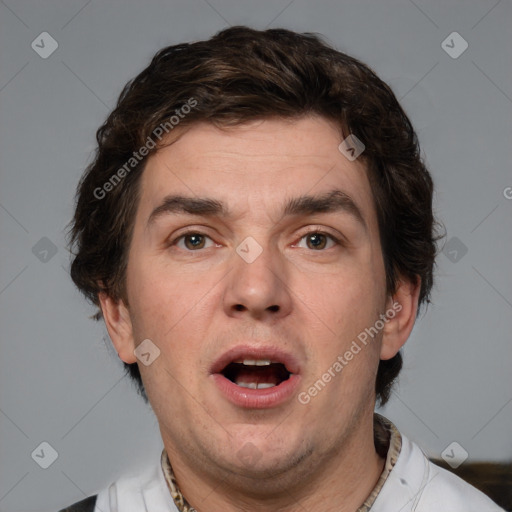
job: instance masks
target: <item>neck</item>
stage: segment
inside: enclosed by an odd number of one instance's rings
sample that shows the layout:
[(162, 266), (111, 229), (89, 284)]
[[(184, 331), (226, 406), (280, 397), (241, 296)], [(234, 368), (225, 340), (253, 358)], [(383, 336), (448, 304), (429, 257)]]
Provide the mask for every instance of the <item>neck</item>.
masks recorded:
[(281, 475), (275, 475), (265, 478), (246, 478), (220, 467), (211, 468), (203, 464), (192, 465), (174, 445), (164, 440), (164, 444), (173, 468), (180, 490), (190, 504), (199, 512), (239, 512), (240, 510), (290, 512), (304, 509), (313, 512), (354, 512), (366, 499), (376, 484), (383, 470), (386, 461), (375, 452), (373, 432), (373, 415), (358, 424), (352, 435), (326, 454), (312, 461), (313, 456), (305, 458), (295, 466), (293, 470)]

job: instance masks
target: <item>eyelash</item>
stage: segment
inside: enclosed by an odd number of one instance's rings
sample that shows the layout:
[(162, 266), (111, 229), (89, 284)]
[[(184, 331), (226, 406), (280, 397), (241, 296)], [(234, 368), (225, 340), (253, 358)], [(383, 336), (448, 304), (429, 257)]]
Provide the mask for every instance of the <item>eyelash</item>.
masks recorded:
[[(317, 229), (313, 229), (301, 235), (298, 241), (300, 242), (305, 238), (311, 235), (316, 234), (324, 236), (332, 240), (336, 244), (334, 245), (342, 246), (343, 244), (339, 238), (328, 232)], [(188, 236), (193, 235), (197, 235), (208, 238), (213, 241), (212, 238), (205, 234), (195, 230), (190, 230), (183, 233), (169, 242), (168, 246), (174, 246), (178, 244), (181, 240)], [(195, 252), (194, 250), (184, 249), (185, 251), (190, 252)], [(322, 252), (327, 249), (322, 249), (315, 252)], [(293, 246), (297, 246), (297, 243), (294, 243)], [(315, 251), (314, 248), (310, 250)]]
[[(305, 233), (299, 238), (299, 242), (301, 241), (305, 238), (313, 234), (325, 236), (327, 238), (332, 240), (336, 246), (340, 246), (343, 245), (340, 239), (332, 234), (328, 232), (317, 229), (313, 229)], [(328, 249), (323, 249), (315, 252), (322, 252)], [(310, 250), (314, 251), (314, 248)]]

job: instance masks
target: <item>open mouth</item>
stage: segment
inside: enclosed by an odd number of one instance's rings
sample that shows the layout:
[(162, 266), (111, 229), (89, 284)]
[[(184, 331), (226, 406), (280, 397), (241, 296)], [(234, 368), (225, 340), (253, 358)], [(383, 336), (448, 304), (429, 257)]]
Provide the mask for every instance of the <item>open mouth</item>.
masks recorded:
[(220, 372), (224, 377), (240, 387), (252, 389), (265, 389), (275, 387), (286, 381), (290, 378), (291, 373), (283, 363), (265, 359), (253, 360), (255, 359), (244, 359), (231, 362)]
[(210, 369), (210, 375), (214, 384), (226, 399), (236, 406), (245, 409), (265, 409), (277, 407), (290, 402), (301, 381), (301, 367), (294, 353), (286, 352), (275, 346), (239, 345), (228, 350), (213, 363)]

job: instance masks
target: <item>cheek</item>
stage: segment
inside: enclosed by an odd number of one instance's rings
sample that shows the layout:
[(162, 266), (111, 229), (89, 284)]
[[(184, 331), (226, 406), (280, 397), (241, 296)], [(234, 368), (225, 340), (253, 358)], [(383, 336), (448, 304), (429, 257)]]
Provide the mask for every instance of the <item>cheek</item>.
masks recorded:
[(368, 320), (373, 318), (378, 310), (380, 285), (377, 277), (374, 273), (369, 262), (357, 262), (359, 263), (339, 267), (336, 273), (317, 275), (313, 278), (306, 276), (301, 279), (300, 287), (303, 291), (303, 300), (327, 325), (335, 334), (345, 330), (351, 325), (365, 325)]
[[(350, 382), (359, 382), (368, 379), (368, 375), (374, 373), (379, 357), (379, 337), (371, 338), (369, 343), (365, 345), (357, 341), (359, 335), (372, 326), (385, 305), (385, 296), (382, 277), (379, 273), (379, 269), (374, 267), (370, 251), (361, 264), (348, 265), (344, 268), (340, 267), (337, 274), (318, 276), (313, 280), (305, 277), (300, 283), (302, 295), (297, 303), (307, 318), (305, 323), (310, 334), (307, 341), (310, 360), (315, 362), (315, 372), (324, 371), (332, 366), (339, 356), (344, 356), (348, 350), (353, 352), (347, 356), (351, 359), (343, 371)], [(357, 345), (352, 345), (355, 340)]]
[(170, 328), (174, 324), (186, 313), (186, 308), (190, 309), (194, 301), (191, 290), (197, 289), (198, 283), (191, 283), (183, 277), (183, 273), (173, 272), (167, 266), (162, 264), (162, 258), (141, 257), (136, 253), (132, 255), (128, 269), (127, 287), (130, 303), (133, 307), (134, 312), (140, 328), (162, 334), (166, 325)]
[(151, 273), (144, 270), (135, 274), (131, 282), (131, 287), (128, 289), (131, 296), (130, 300), (135, 318), (135, 324), (139, 330), (143, 331), (144, 335), (150, 337), (157, 333), (161, 333), (161, 329), (166, 322), (172, 322), (173, 313), (176, 312), (176, 298), (169, 291), (169, 285), (164, 279), (159, 279)]
[(160, 348), (162, 359), (171, 370), (183, 378), (198, 358), (211, 316), (211, 309), (213, 293), (207, 293), (212, 287), (208, 288), (209, 280), (181, 272), (177, 272), (165, 269), (156, 261), (138, 266), (138, 271), (131, 274), (131, 287), (129, 287), (132, 321), (137, 342), (149, 338)]

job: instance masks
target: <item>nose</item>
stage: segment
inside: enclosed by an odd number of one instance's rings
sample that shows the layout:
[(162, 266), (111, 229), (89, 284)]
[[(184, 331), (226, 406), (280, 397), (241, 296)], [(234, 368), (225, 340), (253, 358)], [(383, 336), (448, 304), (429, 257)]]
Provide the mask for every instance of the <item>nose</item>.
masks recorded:
[(233, 317), (249, 317), (261, 320), (274, 320), (288, 315), (292, 308), (292, 298), (289, 286), (287, 284), (287, 273), (284, 260), (279, 253), (277, 248), (264, 247), (254, 244), (254, 239), (251, 244), (245, 246), (246, 253), (243, 252), (244, 247), (239, 247), (237, 252), (233, 253), (232, 270), (228, 275), (223, 299), (226, 315)]

